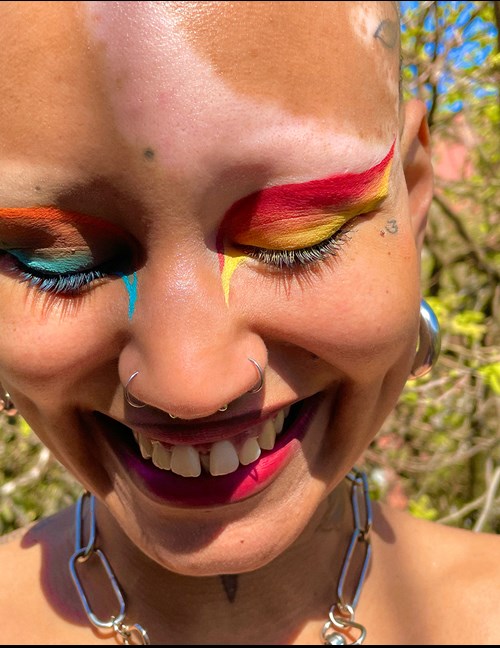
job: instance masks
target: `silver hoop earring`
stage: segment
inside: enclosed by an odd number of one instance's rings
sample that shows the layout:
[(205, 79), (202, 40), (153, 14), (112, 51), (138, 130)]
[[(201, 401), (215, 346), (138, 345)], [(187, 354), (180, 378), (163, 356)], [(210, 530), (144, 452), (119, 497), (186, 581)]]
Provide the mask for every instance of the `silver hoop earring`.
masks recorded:
[(420, 319), (419, 342), (418, 347), (410, 375), (410, 379), (415, 379), (420, 378), (429, 373), (437, 361), (441, 347), (441, 334), (438, 320), (433, 310), (425, 300), (421, 300), (420, 309)]
[(258, 373), (258, 382), (255, 387), (248, 391), (248, 393), (255, 393), (260, 392), (262, 388), (264, 383), (264, 378), (263, 371), (258, 362), (252, 358), (248, 357), (248, 359), (255, 367)]
[(131, 375), (126, 384), (124, 388), (125, 396), (128, 403), (131, 407), (138, 408), (142, 408), (146, 406), (146, 404), (136, 399), (130, 394), (129, 390), (129, 386), (133, 379), (137, 376), (139, 372), (137, 371)]
[(3, 398), (0, 398), (0, 412), (4, 412), (8, 416), (15, 416), (17, 413), (17, 409), (11, 399), (9, 393), (5, 392)]

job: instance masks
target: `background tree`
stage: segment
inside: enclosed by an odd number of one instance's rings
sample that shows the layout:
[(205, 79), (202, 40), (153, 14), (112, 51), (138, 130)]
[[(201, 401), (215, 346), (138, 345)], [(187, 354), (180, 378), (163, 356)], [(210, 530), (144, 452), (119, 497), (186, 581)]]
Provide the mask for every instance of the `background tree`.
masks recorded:
[(500, 9), (499, 2), (401, 2), (404, 96), (417, 96), (427, 103), (434, 153), (436, 183), (424, 253), (423, 278), (424, 294), (436, 311), (443, 330), (443, 346), (440, 361), (430, 377), (408, 385), (395, 412), (366, 455), (379, 496), (418, 515), (469, 528), (500, 532), (500, 438), (499, 431), (500, 389), (499, 305), (500, 247), (500, 69), (499, 38)]

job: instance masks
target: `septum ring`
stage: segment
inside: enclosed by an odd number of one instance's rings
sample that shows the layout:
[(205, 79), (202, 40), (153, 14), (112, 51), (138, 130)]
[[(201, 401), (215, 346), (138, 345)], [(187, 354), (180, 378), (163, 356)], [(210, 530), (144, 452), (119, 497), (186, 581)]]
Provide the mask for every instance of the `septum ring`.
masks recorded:
[[(132, 381), (139, 373), (137, 370), (128, 379), (124, 389), (125, 393), (125, 398), (130, 406), (137, 409), (144, 408), (146, 404), (132, 396), (129, 391), (129, 386)], [(262, 368), (255, 359), (248, 357), (247, 359), (254, 365), (258, 373), (258, 383), (247, 393), (257, 393), (261, 391), (264, 383), (264, 376)], [(225, 412), (228, 408), (228, 403), (218, 408), (218, 412)], [(176, 415), (169, 413), (169, 416), (173, 419), (177, 419)]]
[(262, 388), (264, 383), (264, 378), (263, 371), (258, 362), (252, 358), (248, 357), (247, 359), (254, 365), (257, 370), (259, 378), (258, 382), (255, 387), (248, 391), (248, 393), (255, 393), (260, 392)]

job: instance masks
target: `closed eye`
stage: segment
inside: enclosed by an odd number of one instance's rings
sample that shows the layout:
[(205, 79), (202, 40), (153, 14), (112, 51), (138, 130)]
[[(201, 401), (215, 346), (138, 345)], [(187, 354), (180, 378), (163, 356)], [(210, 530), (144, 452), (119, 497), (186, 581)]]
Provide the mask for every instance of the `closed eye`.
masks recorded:
[(79, 271), (65, 272), (52, 272), (30, 267), (21, 261), (14, 255), (5, 251), (0, 253), (4, 260), (3, 266), (6, 270), (17, 277), (22, 283), (26, 283), (29, 287), (48, 294), (60, 296), (77, 296), (85, 292), (94, 282), (117, 274), (117, 263), (107, 262), (96, 267)]
[(337, 256), (340, 248), (348, 242), (351, 238), (348, 233), (352, 228), (344, 227), (337, 231), (327, 239), (311, 246), (296, 249), (278, 250), (246, 246), (243, 249), (244, 254), (264, 264), (275, 268), (279, 270), (298, 270), (325, 261), (328, 257)]

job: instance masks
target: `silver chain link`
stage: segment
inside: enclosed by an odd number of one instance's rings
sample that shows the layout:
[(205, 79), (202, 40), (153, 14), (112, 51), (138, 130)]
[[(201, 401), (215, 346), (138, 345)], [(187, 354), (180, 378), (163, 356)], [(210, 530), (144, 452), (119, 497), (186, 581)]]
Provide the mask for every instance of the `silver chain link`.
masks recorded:
[[(366, 637), (366, 628), (355, 621), (355, 611), (366, 576), (371, 557), (371, 550), (370, 534), (372, 523), (372, 510), (370, 498), (368, 481), (364, 472), (354, 469), (347, 476), (352, 483), (351, 496), (354, 529), (347, 549), (337, 587), (338, 602), (329, 609), (329, 619), (324, 625), (321, 632), (321, 636), (324, 645), (361, 645)], [(356, 548), (361, 542), (364, 550), (364, 556), (360, 571), (357, 577), (357, 584), (352, 601), (348, 602), (344, 590), (348, 575), (353, 568), (352, 563)], [(353, 628), (358, 634), (357, 639), (352, 642), (348, 643), (346, 635)], [(363, 510), (360, 514), (360, 499), (361, 499)]]
[[(76, 507), (75, 532), (75, 551), (69, 561), (70, 572), (85, 611), (90, 622), (98, 628), (112, 630), (125, 645), (134, 644), (151, 645), (146, 630), (138, 623), (130, 625), (125, 623), (126, 609), (125, 599), (110, 564), (102, 550), (96, 547), (95, 497), (86, 491), (78, 499)], [(345, 556), (337, 588), (338, 601), (329, 610), (329, 619), (323, 626), (321, 633), (322, 645), (361, 645), (366, 637), (366, 628), (354, 620), (356, 608), (371, 558), (370, 532), (372, 524), (372, 511), (366, 474), (355, 469), (346, 476), (352, 482), (351, 497), (354, 529)], [(93, 554), (98, 557), (108, 577), (118, 602), (119, 612), (107, 620), (99, 619), (94, 613), (88, 600), (77, 571), (77, 564), (85, 563)], [(356, 548), (359, 543), (363, 543), (364, 557), (352, 602), (348, 602), (344, 590)], [(83, 539), (83, 506), (86, 498), (90, 499), (90, 531), (87, 545)], [(360, 634), (355, 641), (348, 643), (346, 634), (353, 629)], [(360, 515), (360, 490), (363, 511)]]
[[(70, 559), (69, 564), (70, 572), (85, 611), (90, 622), (98, 628), (112, 630), (126, 646), (130, 644), (150, 645), (150, 641), (146, 631), (139, 623), (129, 625), (125, 623), (126, 609), (125, 599), (112, 568), (103, 551), (95, 546), (96, 541), (95, 498), (89, 492), (84, 492), (77, 501), (75, 520), (75, 550)], [(119, 610), (117, 616), (112, 616), (107, 620), (100, 619), (93, 611), (86, 594), (77, 571), (77, 565), (81, 565), (89, 560), (93, 555), (98, 557), (110, 582), (117, 599)], [(90, 501), (90, 531), (88, 541), (85, 546), (83, 538), (83, 512), (84, 502), (88, 497)]]

